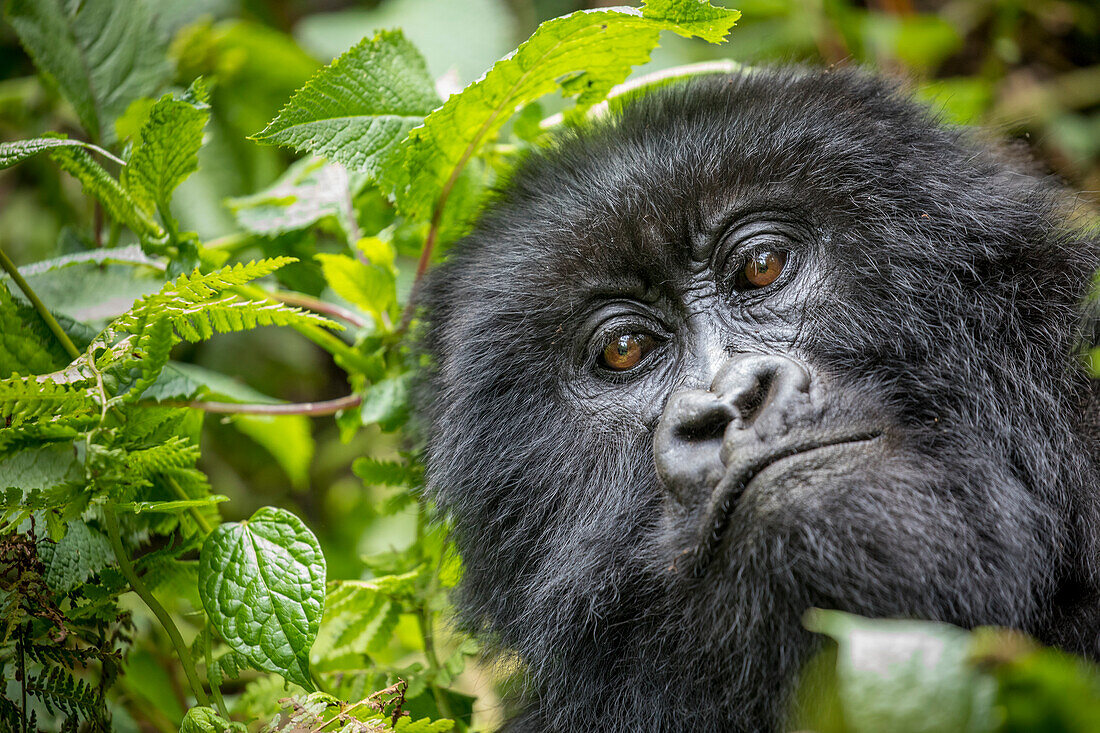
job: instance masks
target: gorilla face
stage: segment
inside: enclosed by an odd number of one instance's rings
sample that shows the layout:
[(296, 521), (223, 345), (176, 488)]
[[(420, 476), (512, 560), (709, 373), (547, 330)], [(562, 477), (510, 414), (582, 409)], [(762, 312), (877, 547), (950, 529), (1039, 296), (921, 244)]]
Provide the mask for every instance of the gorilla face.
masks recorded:
[(1097, 245), (1066, 233), (1057, 192), (956, 129), (944, 127), (888, 86), (860, 74), (768, 71), (699, 81), (654, 94), (629, 106), (619, 118), (570, 135), (528, 158), (424, 289), (422, 345), (435, 362), (419, 391), (431, 496), (452, 519), (466, 569), (458, 600), (466, 624), (523, 659), (531, 679), (529, 707), (514, 729), (560, 731), (594, 723), (607, 730), (762, 730), (778, 725), (787, 693), (813, 642), (798, 624), (807, 607), (1016, 627), (1080, 651), (1094, 651), (1097, 452), (1093, 386), (1074, 360), (1084, 326), (1079, 304), (1100, 261)]

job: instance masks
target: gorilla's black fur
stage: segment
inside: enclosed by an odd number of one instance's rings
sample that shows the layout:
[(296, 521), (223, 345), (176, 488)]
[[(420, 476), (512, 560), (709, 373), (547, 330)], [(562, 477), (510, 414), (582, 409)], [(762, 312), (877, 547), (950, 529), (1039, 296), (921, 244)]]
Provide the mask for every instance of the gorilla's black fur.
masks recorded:
[[(1019, 628), (1073, 651), (1096, 656), (1100, 634), (1098, 393), (1080, 363), (1085, 297), (1100, 259), (1098, 243), (1066, 226), (1068, 200), (1052, 183), (1026, 172), (1011, 155), (943, 123), (888, 84), (861, 73), (775, 70), (701, 80), (649, 95), (617, 115), (529, 156), (423, 291), (423, 347), (435, 360), (417, 397), (426, 432), (429, 493), (452, 519), (466, 570), (457, 601), (468, 625), (524, 660), (532, 681), (527, 712), (511, 724), (515, 730), (763, 730), (777, 725), (785, 696), (812, 643), (799, 620), (808, 607)], [(745, 257), (763, 248), (789, 258), (777, 282), (758, 289), (744, 287)], [(601, 351), (624, 336), (652, 350), (630, 371), (609, 369)]]

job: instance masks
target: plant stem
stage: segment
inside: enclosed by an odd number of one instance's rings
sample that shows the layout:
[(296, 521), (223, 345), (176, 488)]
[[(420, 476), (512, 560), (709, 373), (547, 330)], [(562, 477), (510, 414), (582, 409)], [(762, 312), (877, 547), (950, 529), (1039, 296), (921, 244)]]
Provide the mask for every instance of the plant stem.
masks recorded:
[(209, 401), (158, 401), (155, 405), (174, 407), (187, 407), (213, 413), (226, 414), (287, 415), (325, 416), (333, 414), (341, 410), (353, 408), (362, 402), (361, 395), (354, 394), (326, 401), (301, 403), (240, 403)]
[(206, 706), (210, 704), (204, 689), (200, 682), (190, 654), (177, 627), (169, 614), (150, 592), (135, 572), (122, 544), (116, 515), (112, 507), (104, 507), (103, 513), (110, 543), (120, 568), (133, 590), (154, 614), (168, 635), (181, 662), (198, 705)]
[(222, 697), (219, 686), (210, 680), (210, 670), (212, 667), (212, 658), (213, 634), (208, 623), (205, 632), (205, 658), (207, 679), (210, 685), (211, 693), (219, 712), (224, 719), (229, 720), (230, 715)]
[[(431, 670), (437, 671), (441, 668), (435, 648), (430, 612), (426, 608), (422, 607), (417, 609), (416, 616), (419, 628), (423, 639), (425, 654)], [(443, 717), (454, 720), (455, 718), (449, 703), (443, 694), (443, 690), (433, 681), (430, 685), (438, 710)]]
[[(213, 529), (208, 520), (200, 512), (197, 507), (192, 506), (189, 510), (196, 523), (205, 534), (209, 534)], [(162, 474), (162, 477), (177, 496), (184, 501), (189, 501), (193, 497), (189, 497), (179, 484), (173, 477)]]
[(12, 279), (32, 304), (40, 316), (69, 356), (74, 360), (81, 354), (57, 321), (20, 273), (15, 265), (1, 247), (0, 249), (0, 266)]

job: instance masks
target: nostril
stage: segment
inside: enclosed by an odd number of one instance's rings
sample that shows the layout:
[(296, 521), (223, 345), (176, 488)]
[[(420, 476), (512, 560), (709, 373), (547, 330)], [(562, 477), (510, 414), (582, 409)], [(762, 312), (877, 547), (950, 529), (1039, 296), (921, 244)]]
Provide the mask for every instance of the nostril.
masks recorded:
[(703, 442), (720, 439), (731, 421), (732, 416), (725, 406), (716, 403), (713, 407), (693, 417), (678, 424), (675, 429), (675, 435), (678, 439), (688, 442)]
[(754, 382), (750, 388), (746, 389), (735, 397), (733, 401), (743, 423), (747, 424), (752, 422), (765, 405), (773, 385), (774, 372), (768, 371), (762, 371), (756, 375)]

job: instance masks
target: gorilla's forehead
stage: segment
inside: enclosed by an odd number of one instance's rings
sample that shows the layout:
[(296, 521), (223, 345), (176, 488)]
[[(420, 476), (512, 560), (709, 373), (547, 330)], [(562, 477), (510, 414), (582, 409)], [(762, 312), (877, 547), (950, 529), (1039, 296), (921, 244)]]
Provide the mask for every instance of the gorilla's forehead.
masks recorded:
[[(890, 85), (855, 72), (808, 74), (762, 71), (749, 74), (708, 78), (657, 92), (627, 106), (622, 114), (560, 137), (547, 151), (533, 153), (516, 171), (509, 190), (484, 219), (477, 237), (498, 263), (502, 250), (572, 275), (642, 277), (651, 272), (667, 273), (696, 268), (732, 222), (749, 213), (768, 211), (818, 227), (840, 228), (883, 213), (893, 199), (903, 198), (911, 205), (920, 206), (919, 189), (943, 192), (945, 185), (919, 185), (912, 171), (928, 176), (927, 161), (908, 160), (932, 145), (943, 162), (935, 175), (947, 175), (954, 165), (955, 134), (935, 125), (922, 109), (898, 96)], [(537, 278), (540, 269), (526, 270)]]

